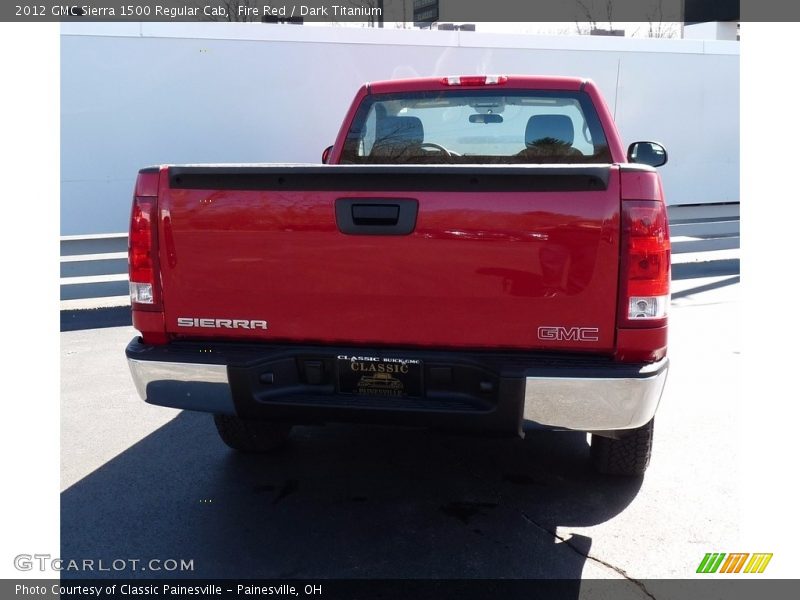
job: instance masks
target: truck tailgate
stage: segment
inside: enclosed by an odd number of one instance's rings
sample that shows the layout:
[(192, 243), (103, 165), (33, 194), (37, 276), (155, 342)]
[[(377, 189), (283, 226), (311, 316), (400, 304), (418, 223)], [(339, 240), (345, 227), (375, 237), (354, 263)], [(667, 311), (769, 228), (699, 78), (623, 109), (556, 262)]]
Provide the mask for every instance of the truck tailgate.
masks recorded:
[(191, 166), (162, 168), (159, 187), (159, 256), (167, 332), (182, 338), (218, 338), (401, 347), (562, 349), (610, 352), (614, 347), (619, 260), (620, 195), (617, 166), (360, 166), (285, 166)]

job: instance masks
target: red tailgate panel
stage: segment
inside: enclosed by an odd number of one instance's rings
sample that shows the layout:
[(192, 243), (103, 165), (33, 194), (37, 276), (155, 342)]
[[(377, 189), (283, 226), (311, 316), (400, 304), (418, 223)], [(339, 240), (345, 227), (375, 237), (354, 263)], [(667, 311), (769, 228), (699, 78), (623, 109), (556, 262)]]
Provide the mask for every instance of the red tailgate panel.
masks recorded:
[[(619, 252), (619, 174), (614, 169), (607, 190), (574, 192), (437, 192), (223, 191), (162, 188), (160, 202), (160, 247), (167, 332), (184, 337), (247, 339), (311, 343), (450, 348), (508, 348), (613, 351)], [(415, 198), (419, 203), (416, 229), (407, 236), (345, 235), (337, 229), (334, 206), (337, 198)], [(268, 329), (178, 327), (178, 318), (267, 320)]]

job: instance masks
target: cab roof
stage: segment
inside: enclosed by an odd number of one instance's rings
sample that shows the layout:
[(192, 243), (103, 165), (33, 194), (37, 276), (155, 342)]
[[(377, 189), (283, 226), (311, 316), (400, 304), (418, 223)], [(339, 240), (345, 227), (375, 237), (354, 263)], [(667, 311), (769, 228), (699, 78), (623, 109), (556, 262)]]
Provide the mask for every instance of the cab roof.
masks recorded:
[(436, 91), (450, 89), (524, 89), (578, 91), (590, 80), (575, 77), (517, 75), (462, 75), (386, 80), (367, 83), (368, 92), (375, 94), (422, 91)]

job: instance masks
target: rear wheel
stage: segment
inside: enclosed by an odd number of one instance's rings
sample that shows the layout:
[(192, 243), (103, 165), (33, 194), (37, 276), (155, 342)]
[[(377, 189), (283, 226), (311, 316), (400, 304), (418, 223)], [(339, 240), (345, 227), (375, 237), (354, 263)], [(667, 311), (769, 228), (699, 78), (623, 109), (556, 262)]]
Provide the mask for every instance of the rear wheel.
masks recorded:
[(265, 453), (273, 451), (285, 445), (288, 440), (291, 429), (291, 425), (279, 423), (242, 418), (228, 415), (214, 414), (214, 420), (219, 436), (226, 445), (238, 451), (249, 453)]
[(640, 476), (644, 474), (650, 462), (653, 441), (654, 421), (650, 422), (639, 428), (622, 433), (620, 439), (612, 439), (593, 434), (591, 441), (591, 458), (594, 468), (599, 472), (605, 474), (628, 476)]

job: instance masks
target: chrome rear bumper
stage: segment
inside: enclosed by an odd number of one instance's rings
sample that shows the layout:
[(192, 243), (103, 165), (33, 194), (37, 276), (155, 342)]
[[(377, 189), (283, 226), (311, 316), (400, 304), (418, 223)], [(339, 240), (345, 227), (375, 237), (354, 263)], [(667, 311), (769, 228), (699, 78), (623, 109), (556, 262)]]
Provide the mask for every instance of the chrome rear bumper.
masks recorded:
[[(258, 381), (257, 373), (251, 378), (241, 378), (241, 355), (234, 358), (224, 352), (198, 360), (198, 354), (175, 348), (147, 347), (134, 339), (128, 350), (128, 363), (138, 393), (147, 403), (174, 408), (260, 418), (304, 421), (352, 421), (425, 424), (457, 428), (461, 426), (476, 430), (521, 432), (523, 419), (550, 428), (598, 432), (638, 428), (653, 419), (663, 391), (669, 365), (668, 358), (652, 364), (630, 365), (599, 361), (588, 368), (564, 358), (558, 365), (535, 366), (536, 361), (510, 366), (501, 361), (493, 365), (499, 386), (495, 391), (495, 404), (486, 403), (471, 410), (455, 404), (449, 409), (445, 401), (438, 404), (423, 397), (409, 405), (385, 404), (378, 399), (372, 404), (354, 407), (352, 396), (339, 396), (331, 384), (326, 396), (309, 397), (303, 393), (281, 398), (256, 393), (247, 381)], [(246, 365), (254, 361), (248, 353), (243, 359)], [(237, 380), (232, 374), (231, 368), (240, 370)], [(227, 362), (232, 360), (238, 366), (229, 368)], [(254, 349), (255, 356), (264, 351)]]
[(525, 419), (550, 427), (584, 431), (624, 430), (640, 427), (652, 419), (658, 406), (664, 387), (668, 370), (668, 358), (658, 362), (642, 367), (638, 377), (606, 378), (602, 377), (582, 378), (554, 377), (526, 377), (524, 415)]
[(223, 364), (205, 364), (174, 362), (161, 362), (129, 358), (128, 363), (135, 386), (140, 397), (148, 403), (167, 407), (223, 414), (236, 415), (227, 373), (227, 366)]

